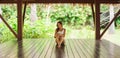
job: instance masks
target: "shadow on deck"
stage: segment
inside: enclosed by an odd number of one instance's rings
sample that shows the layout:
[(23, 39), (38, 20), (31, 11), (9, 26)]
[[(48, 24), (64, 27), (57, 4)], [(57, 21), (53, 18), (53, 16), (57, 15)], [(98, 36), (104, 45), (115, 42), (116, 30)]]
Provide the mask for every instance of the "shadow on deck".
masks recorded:
[(0, 58), (120, 58), (120, 49), (119, 51), (120, 47), (106, 40), (98, 41), (93, 40), (89, 39), (66, 39), (65, 46), (60, 47), (62, 48), (57, 48), (56, 45), (55, 41), (52, 39), (25, 39), (22, 41), (18, 41), (20, 42), (14, 41), (16, 40), (5, 42), (7, 43), (0, 44)]

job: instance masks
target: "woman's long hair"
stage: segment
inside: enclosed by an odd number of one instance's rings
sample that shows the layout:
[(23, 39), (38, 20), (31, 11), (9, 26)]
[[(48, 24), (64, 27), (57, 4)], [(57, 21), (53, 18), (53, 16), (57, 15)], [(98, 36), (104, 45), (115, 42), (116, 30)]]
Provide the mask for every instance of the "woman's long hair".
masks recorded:
[(60, 23), (62, 27), (62, 23), (63, 22), (59, 21), (57, 23), (57, 33), (59, 30), (58, 23)]

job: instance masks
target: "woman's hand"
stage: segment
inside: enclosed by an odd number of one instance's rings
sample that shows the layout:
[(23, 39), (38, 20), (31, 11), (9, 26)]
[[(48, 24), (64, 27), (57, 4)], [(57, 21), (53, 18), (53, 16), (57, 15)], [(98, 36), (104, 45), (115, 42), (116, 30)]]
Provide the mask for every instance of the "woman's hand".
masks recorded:
[(59, 36), (64, 37), (64, 35), (62, 34)]
[(59, 36), (59, 34), (55, 34), (54, 38), (58, 38)]

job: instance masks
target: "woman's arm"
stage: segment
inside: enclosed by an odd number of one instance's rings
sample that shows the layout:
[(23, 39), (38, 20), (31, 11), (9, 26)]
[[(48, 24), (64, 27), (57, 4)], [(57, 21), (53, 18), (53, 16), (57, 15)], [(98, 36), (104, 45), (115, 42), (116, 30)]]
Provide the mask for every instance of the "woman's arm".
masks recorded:
[(66, 29), (64, 29), (64, 32), (63, 37), (65, 37), (66, 33)]
[(56, 38), (57, 32), (57, 28), (55, 31), (54, 38)]

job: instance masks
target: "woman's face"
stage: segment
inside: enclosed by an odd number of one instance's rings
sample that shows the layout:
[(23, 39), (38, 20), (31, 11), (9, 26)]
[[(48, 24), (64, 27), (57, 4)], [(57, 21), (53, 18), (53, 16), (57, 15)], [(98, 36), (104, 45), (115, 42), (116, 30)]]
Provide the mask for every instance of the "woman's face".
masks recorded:
[(62, 25), (59, 23), (57, 24), (58, 28), (62, 28)]

